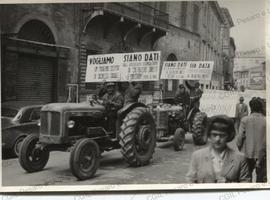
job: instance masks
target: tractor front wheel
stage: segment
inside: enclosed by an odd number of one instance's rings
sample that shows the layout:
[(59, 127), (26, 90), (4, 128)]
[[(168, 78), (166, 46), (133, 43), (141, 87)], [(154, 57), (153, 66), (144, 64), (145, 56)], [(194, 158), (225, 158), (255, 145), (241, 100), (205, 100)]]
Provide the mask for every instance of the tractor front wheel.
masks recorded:
[(183, 150), (184, 145), (185, 141), (185, 130), (181, 128), (177, 128), (175, 131), (173, 139), (173, 146), (175, 151), (178, 151)]
[(70, 159), (70, 167), (72, 174), (80, 180), (83, 180), (88, 179), (93, 177), (97, 170), (99, 166), (99, 156), (100, 158), (99, 148), (97, 143), (91, 139), (89, 139), (85, 138), (78, 141), (71, 152)]
[(19, 162), (23, 169), (24, 169), (28, 172), (34, 172), (41, 171), (46, 165), (48, 161), (49, 157), (49, 151), (45, 149), (42, 149), (36, 145), (38, 141), (38, 136), (34, 135), (28, 135), (23, 141), (20, 148), (19, 155)]
[(148, 164), (153, 155), (156, 144), (156, 132), (154, 119), (148, 109), (144, 107), (137, 107), (132, 110), (125, 118), (121, 127), (120, 138), (121, 152), (126, 161), (132, 166), (140, 166)]

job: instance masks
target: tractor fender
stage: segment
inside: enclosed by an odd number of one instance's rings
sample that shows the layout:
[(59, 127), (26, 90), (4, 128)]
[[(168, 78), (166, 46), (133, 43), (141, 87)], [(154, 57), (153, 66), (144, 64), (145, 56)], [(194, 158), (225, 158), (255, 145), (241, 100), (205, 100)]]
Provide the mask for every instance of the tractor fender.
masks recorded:
[(137, 107), (147, 107), (146, 105), (140, 102), (133, 102), (135, 103), (131, 103), (127, 104), (122, 108), (118, 111), (118, 119), (122, 120), (130, 111)]

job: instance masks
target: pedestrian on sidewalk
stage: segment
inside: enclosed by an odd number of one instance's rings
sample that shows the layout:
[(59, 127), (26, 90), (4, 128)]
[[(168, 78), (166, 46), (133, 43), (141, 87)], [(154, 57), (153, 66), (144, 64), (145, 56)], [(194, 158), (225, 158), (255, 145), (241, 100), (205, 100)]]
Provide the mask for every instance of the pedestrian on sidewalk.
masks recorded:
[(227, 144), (233, 140), (235, 136), (235, 130), (233, 120), (227, 116), (223, 115), (219, 115), (211, 118), (208, 126), (207, 133), (210, 143), (208, 147), (195, 151), (192, 155), (189, 170), (186, 176), (187, 181), (190, 183), (217, 183), (240, 182), (251, 182), (251, 177), (246, 159), (243, 154), (228, 147)]
[(239, 103), (237, 103), (236, 107), (235, 118), (236, 122), (235, 120), (236, 131), (237, 133), (239, 132), (239, 128), (240, 124), (242, 118), (248, 115), (248, 107), (244, 102), (244, 97), (241, 96), (239, 99)]
[(239, 150), (244, 153), (247, 158), (248, 163), (250, 172), (251, 174), (256, 168), (256, 180), (260, 179), (258, 176), (260, 172), (260, 170), (256, 164), (257, 163), (259, 159), (262, 146), (266, 141), (266, 119), (264, 115), (262, 114), (263, 112), (263, 107), (262, 102), (260, 98), (251, 98), (253, 99), (249, 102), (250, 110), (251, 108), (251, 113), (250, 115), (243, 118), (242, 119), (240, 123), (239, 132), (236, 142), (237, 145)]

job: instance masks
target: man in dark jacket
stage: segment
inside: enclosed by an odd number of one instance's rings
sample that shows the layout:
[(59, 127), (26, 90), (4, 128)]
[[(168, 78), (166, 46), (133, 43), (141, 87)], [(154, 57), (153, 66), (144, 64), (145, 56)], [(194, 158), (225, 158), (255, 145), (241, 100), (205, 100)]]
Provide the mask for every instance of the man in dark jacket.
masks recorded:
[(101, 103), (105, 106), (107, 114), (108, 120), (108, 129), (112, 131), (115, 131), (115, 125), (117, 117), (117, 111), (123, 107), (124, 99), (121, 93), (118, 92), (115, 87), (116, 87), (115, 83), (114, 83), (111, 82), (106, 85), (107, 89), (107, 93), (102, 97), (103, 103)]
[(138, 102), (138, 100), (142, 91), (142, 85), (140, 83), (136, 82), (131, 82), (130, 81), (129, 86), (125, 92), (124, 102), (124, 106), (125, 105), (129, 103), (133, 103)]
[(202, 97), (203, 91), (198, 87), (200, 87), (200, 83), (198, 82), (196, 82), (194, 86), (195, 87), (190, 87), (190, 92), (191, 106), (192, 108), (195, 107), (199, 109), (200, 103), (200, 98)]
[(244, 102), (244, 97), (240, 97), (239, 102), (238, 104), (237, 102), (236, 109), (235, 117), (236, 123), (236, 128), (238, 134), (241, 119), (246, 116), (248, 115), (248, 107)]
[(190, 102), (190, 96), (188, 92), (186, 90), (184, 85), (182, 84), (180, 84), (178, 90), (176, 92), (175, 97), (175, 101), (178, 105), (179, 103), (184, 105), (184, 106), (188, 107)]
[(260, 98), (252, 98), (252, 99), (249, 103), (250, 108), (252, 113), (248, 116), (243, 117), (240, 123), (239, 132), (236, 142), (237, 145), (239, 150), (244, 153), (247, 158), (248, 163), (251, 174), (255, 168), (256, 169), (257, 179), (257, 180), (261, 179), (257, 175), (260, 173), (260, 169), (256, 166), (257, 161), (260, 160), (260, 153), (262, 145), (265, 143), (266, 137), (266, 119), (262, 112), (263, 107)]

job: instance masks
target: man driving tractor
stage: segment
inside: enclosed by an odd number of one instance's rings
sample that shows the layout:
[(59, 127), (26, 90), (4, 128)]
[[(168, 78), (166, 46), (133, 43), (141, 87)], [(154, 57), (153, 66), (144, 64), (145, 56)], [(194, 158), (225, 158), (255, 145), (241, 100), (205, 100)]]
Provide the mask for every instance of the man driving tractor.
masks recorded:
[(107, 92), (102, 98), (103, 102), (102, 104), (104, 105), (107, 112), (108, 122), (108, 129), (111, 131), (115, 131), (115, 122), (117, 118), (117, 111), (123, 107), (124, 99), (121, 93), (116, 90), (116, 84), (112, 82), (108, 82), (106, 86)]
[(190, 100), (190, 96), (188, 92), (189, 91), (186, 91), (184, 84), (180, 84), (178, 89), (175, 95), (175, 101), (177, 104), (181, 104), (185, 106), (187, 108), (189, 105)]
[(195, 86), (191, 86), (188, 82), (188, 80), (186, 83), (190, 91), (190, 100), (191, 108), (194, 108), (195, 107), (199, 109), (200, 105), (200, 99), (202, 96), (203, 92), (200, 88), (200, 84), (201, 83), (197, 82), (193, 85)]

